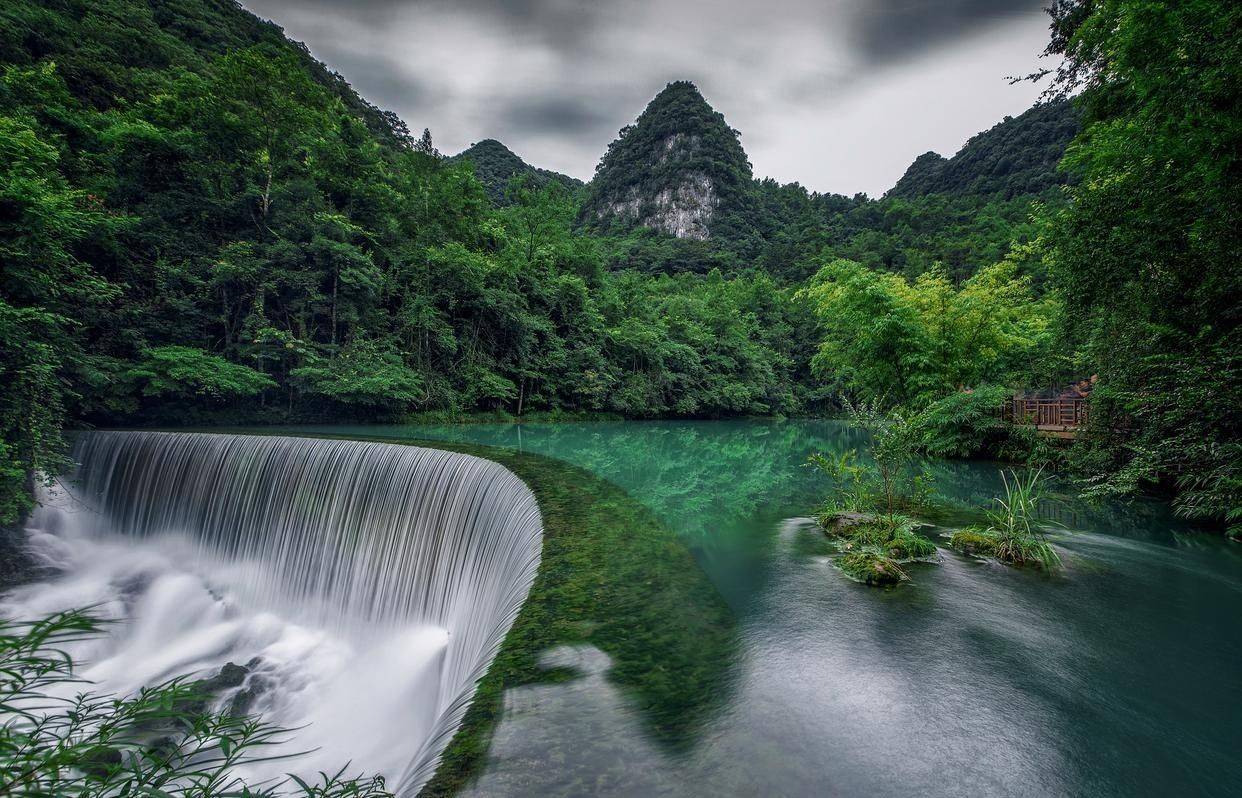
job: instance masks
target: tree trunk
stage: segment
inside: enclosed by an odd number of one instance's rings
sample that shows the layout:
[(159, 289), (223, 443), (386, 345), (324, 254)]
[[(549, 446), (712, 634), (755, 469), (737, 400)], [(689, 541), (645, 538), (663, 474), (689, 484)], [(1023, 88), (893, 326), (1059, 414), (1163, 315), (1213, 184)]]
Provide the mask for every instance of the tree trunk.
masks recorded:
[(337, 342), (337, 302), (339, 273), (339, 269), (334, 268), (333, 273), (332, 293), (331, 314), (331, 342), (334, 347)]

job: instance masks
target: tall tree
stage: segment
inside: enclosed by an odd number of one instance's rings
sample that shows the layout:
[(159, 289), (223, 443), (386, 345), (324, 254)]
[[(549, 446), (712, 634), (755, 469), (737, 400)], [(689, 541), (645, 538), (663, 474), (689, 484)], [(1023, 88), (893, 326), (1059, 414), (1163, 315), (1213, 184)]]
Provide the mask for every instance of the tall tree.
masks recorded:
[(1230, 0), (1060, 0), (1051, 7), (1053, 37), (1048, 52), (1065, 59), (1056, 73), (1057, 92), (1081, 91), (1087, 126), (1071, 147), (1065, 163), (1081, 177), (1045, 236), (1051, 252), (1053, 275), (1102, 382), (1093, 399), (1094, 432), (1083, 443), (1083, 461), (1100, 476), (1103, 490), (1129, 490), (1163, 480), (1180, 486), (1179, 507), (1188, 515), (1242, 519), (1242, 423), (1237, 398), (1242, 372), (1242, 268), (1242, 123), (1242, 5)]

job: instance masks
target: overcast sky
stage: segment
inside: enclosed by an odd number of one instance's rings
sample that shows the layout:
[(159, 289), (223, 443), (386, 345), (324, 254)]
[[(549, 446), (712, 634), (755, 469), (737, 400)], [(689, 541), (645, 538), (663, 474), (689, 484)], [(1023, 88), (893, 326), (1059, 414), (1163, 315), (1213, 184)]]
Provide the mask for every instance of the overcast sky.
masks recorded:
[(634, 120), (654, 94), (671, 80), (691, 79), (741, 136), (757, 176), (799, 182), (813, 190), (878, 195), (890, 188), (916, 156), (931, 149), (950, 156), (973, 134), (1031, 106), (1041, 89), (1028, 83), (1010, 86), (1005, 77), (1032, 72), (1049, 33), (1039, 0), (595, 0), (241, 0), (246, 7), (279, 25), (347, 79), (371, 103), (398, 113), (416, 133), (429, 126), (439, 150), (453, 154), (484, 138), (498, 138), (529, 163), (587, 179), (618, 129)]

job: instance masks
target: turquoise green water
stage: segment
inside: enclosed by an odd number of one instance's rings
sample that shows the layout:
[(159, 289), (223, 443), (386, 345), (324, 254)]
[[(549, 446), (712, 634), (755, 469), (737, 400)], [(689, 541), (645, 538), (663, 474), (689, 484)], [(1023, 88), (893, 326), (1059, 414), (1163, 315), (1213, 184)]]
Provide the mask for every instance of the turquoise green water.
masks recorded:
[[(472, 790), (479, 795), (1234, 795), (1242, 776), (1242, 627), (1242, 547), (1193, 531), (1156, 502), (1091, 507), (1065, 494), (1053, 513), (1068, 529), (1055, 539), (1068, 569), (1054, 578), (942, 552), (937, 565), (915, 566), (913, 583), (886, 592), (848, 582), (831, 565), (822, 536), (804, 520), (825, 486), (804, 464), (808, 454), (866, 444), (856, 430), (832, 421), (729, 421), (315, 428), (328, 433), (466, 441), (520, 449), (570, 461), (614, 482), (649, 507), (684, 539), (737, 616), (741, 639), (735, 661), (721, 662), (729, 692), (686, 750), (669, 751), (644, 736), (641, 715), (659, 709), (641, 706), (607, 680), (608, 658), (596, 650), (551, 651), (548, 664), (578, 670), (579, 679), (512, 690), (486, 769)], [(935, 463), (939, 491), (961, 508), (984, 503), (1000, 489), (998, 468), (988, 463)]]

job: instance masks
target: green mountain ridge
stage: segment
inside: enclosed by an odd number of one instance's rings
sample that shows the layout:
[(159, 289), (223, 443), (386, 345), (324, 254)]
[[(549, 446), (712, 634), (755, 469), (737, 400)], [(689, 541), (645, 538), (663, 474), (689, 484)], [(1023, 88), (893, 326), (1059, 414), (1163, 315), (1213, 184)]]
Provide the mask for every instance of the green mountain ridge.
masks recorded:
[(293, 60), (301, 72), (341, 101), (351, 114), (363, 120), (370, 132), (387, 145), (405, 145), (411, 141), (407, 126), (397, 115), (374, 106), (359, 95), (341, 75), (317, 60), (303, 43), (288, 39), (279, 24), (259, 18), (232, 0), (172, 0), (147, 3), (65, 0), (51, 3), (14, 2), (0, 5), (0, 64), (33, 64), (53, 58), (70, 92), (92, 108), (102, 111), (132, 101), (143, 94), (147, 76), (169, 68), (201, 73), (215, 59), (246, 47), (265, 47)]
[(951, 159), (934, 152), (927, 152), (917, 158), (885, 197), (907, 199), (934, 194), (1012, 197), (1037, 194), (1067, 182), (1067, 175), (1057, 169), (1069, 143), (1080, 130), (1080, 116), (1069, 99), (1045, 103), (1038, 103), (1017, 117), (1007, 117), (988, 130), (974, 135)]
[(476, 176), (483, 185), (494, 204), (503, 205), (506, 201), (506, 193), (510, 180), (516, 175), (525, 176), (533, 188), (539, 188), (554, 180), (572, 191), (580, 190), (586, 185), (583, 181), (561, 173), (536, 167), (529, 164), (502, 143), (494, 139), (483, 139), (460, 153), (451, 157), (450, 161), (468, 161), (472, 163)]
[(816, 270), (816, 261), (825, 251), (912, 277), (942, 265), (958, 280), (1003, 257), (1012, 244), (1029, 240), (1035, 228), (1029, 219), (1036, 200), (1051, 206), (1063, 201), (1056, 191), (1067, 179), (1056, 167), (1079, 123), (1070, 102), (1042, 104), (976, 135), (950, 160), (931, 152), (917, 159), (900, 182), (881, 199), (812, 192), (799, 185), (755, 178), (738, 134), (690, 82), (672, 82), (652, 100), (635, 123), (622, 129), (599, 163), (579, 215), (579, 227), (615, 242), (608, 257), (612, 268), (661, 273), (723, 271), (730, 274), (754, 266), (783, 279), (802, 280)]

